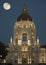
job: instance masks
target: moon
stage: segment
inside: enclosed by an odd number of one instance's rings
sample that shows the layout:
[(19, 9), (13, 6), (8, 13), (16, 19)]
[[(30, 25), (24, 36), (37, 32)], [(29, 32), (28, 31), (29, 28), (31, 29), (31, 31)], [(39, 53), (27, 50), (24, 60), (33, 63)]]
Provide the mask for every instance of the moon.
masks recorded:
[(11, 8), (11, 4), (7, 2), (5, 2), (4, 4), (3, 2), (3, 7), (5, 10), (9, 10)]

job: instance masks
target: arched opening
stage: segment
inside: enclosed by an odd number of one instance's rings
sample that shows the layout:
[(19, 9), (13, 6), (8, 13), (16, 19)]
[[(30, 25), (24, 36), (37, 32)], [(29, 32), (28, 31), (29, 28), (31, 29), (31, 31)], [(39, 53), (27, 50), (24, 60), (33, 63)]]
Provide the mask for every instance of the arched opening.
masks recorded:
[(22, 63), (27, 63), (27, 53), (23, 53), (22, 56)]
[(26, 43), (27, 39), (27, 35), (28, 34), (24, 33), (22, 35), (22, 41), (25, 41)]
[(27, 59), (26, 58), (22, 58), (22, 63), (27, 63)]
[(34, 59), (32, 59), (32, 63), (34, 63)]

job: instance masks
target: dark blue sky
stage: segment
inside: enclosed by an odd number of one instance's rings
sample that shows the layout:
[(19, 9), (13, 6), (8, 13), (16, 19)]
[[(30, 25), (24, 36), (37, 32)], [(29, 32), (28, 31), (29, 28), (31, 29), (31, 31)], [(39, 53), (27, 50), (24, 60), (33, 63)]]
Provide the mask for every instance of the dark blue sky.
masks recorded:
[[(22, 10), (23, 5), (26, 4), (27, 6), (28, 12), (32, 17), (36, 26), (37, 37), (39, 37), (40, 41), (41, 44), (45, 44), (46, 42), (46, 0), (0, 0), (0, 41), (4, 42), (2, 43), (8, 44), (11, 36), (13, 35), (13, 31), (14, 23), (15, 23), (18, 16), (18, 14), (19, 16)], [(4, 2), (9, 2), (11, 5), (11, 9), (7, 11), (5, 9), (4, 11), (3, 4)]]

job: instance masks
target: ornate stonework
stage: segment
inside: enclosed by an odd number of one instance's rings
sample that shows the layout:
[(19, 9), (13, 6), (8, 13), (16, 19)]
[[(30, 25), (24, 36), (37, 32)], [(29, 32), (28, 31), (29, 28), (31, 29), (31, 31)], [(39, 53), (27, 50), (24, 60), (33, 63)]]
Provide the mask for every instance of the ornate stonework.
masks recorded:
[[(10, 44), (9, 44), (9, 52), (8, 52), (8, 55), (6, 56), (6, 61), (7, 63), (18, 63), (18, 64), (27, 63), (27, 64), (31, 64), (31, 63), (42, 63), (42, 61), (45, 63), (46, 63), (46, 56), (45, 55), (46, 53), (43, 53), (43, 56), (44, 58), (42, 58), (42, 53), (44, 51), (45, 52), (46, 48), (45, 47), (43, 51), (41, 51), (42, 50), (42, 48), (40, 48), (40, 43), (39, 43), (39, 39), (36, 39), (36, 28), (31, 16), (27, 13), (26, 7), (23, 8), (23, 11), (22, 14), (20, 16), (18, 16), (17, 21), (15, 22), (15, 25), (14, 25), (14, 33), (13, 33), (13, 38), (11, 38), (11, 40), (10, 40)], [(43, 60), (42, 60), (43, 59)]]

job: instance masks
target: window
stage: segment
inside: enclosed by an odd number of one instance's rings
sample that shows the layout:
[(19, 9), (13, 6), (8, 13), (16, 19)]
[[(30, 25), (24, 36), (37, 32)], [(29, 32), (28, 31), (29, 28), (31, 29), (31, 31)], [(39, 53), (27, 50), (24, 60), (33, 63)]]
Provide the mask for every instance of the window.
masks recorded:
[(27, 41), (27, 34), (25, 32), (22, 36), (22, 41)]

